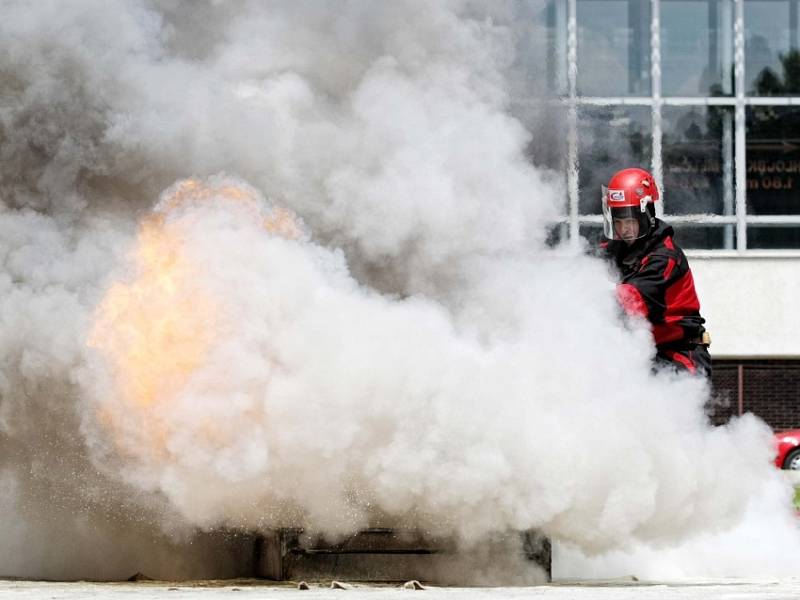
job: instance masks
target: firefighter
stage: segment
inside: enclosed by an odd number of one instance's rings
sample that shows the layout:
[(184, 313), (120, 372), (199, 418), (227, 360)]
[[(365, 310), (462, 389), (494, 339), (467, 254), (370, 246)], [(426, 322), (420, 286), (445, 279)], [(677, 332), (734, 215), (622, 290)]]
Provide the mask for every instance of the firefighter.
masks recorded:
[(656, 203), (660, 202), (658, 188), (651, 174), (641, 168), (627, 168), (616, 173), (602, 190), (602, 200), (605, 240), (600, 249), (615, 263), (620, 275), (617, 293), (621, 306), (627, 314), (644, 317), (650, 322), (656, 346), (656, 368), (667, 367), (675, 370), (708, 377), (711, 373), (711, 361), (708, 349), (710, 338), (700, 314), (700, 306), (687, 258), (673, 240), (674, 229), (656, 217)]

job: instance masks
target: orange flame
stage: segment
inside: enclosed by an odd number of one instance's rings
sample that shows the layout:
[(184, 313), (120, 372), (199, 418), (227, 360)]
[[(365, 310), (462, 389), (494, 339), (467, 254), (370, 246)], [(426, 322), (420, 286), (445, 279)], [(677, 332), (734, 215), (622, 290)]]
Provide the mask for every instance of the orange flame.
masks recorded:
[(159, 219), (148, 219), (140, 229), (135, 256), (137, 276), (132, 282), (116, 282), (108, 291), (100, 307), (89, 341), (89, 346), (102, 351), (114, 367), (117, 384), (125, 399), (139, 406), (149, 406), (159, 399), (167, 399), (179, 391), (193, 371), (200, 366), (212, 342), (211, 333), (215, 310), (212, 302), (197, 291), (192, 283), (197, 270), (181, 253), (182, 240)]
[[(164, 403), (169, 403), (185, 388), (191, 377), (205, 362), (214, 343), (221, 309), (198, 283), (203, 281), (203, 265), (196, 264), (185, 250), (187, 230), (179, 220), (170, 217), (209, 202), (223, 206), (231, 202), (264, 228), (266, 233), (293, 239), (300, 237), (302, 232), (296, 217), (286, 209), (274, 209), (264, 216), (264, 208), (256, 193), (248, 188), (226, 183), (216, 185), (195, 180), (187, 180), (173, 187), (140, 227), (133, 257), (133, 276), (130, 280), (117, 282), (110, 287), (99, 306), (87, 344), (101, 353), (110, 367), (117, 398), (130, 409), (145, 411)], [(166, 426), (148, 421), (151, 446), (162, 446)], [(115, 429), (119, 425), (107, 410), (98, 417), (105, 426)]]

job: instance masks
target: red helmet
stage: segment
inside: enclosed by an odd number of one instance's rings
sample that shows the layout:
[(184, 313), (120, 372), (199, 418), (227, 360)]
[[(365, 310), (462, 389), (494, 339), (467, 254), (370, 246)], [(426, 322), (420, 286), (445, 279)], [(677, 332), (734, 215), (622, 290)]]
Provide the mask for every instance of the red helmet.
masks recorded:
[(628, 168), (615, 173), (609, 181), (608, 186), (602, 187), (602, 202), (605, 236), (612, 240), (623, 240), (628, 243), (649, 235), (655, 226), (656, 211), (655, 204), (660, 198), (658, 188), (653, 177), (649, 172), (639, 168)]

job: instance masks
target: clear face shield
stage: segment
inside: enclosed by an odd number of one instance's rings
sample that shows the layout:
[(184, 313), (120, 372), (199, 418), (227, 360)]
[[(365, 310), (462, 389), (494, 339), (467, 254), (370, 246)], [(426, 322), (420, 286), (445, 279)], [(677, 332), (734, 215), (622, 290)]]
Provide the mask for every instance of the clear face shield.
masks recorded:
[(647, 205), (651, 199), (650, 195), (642, 197), (636, 206), (614, 206), (616, 202), (622, 205), (625, 201), (625, 192), (621, 190), (614, 190), (602, 185), (602, 204), (604, 231), (605, 237), (610, 240), (619, 240), (629, 244), (645, 236), (649, 233), (651, 225), (651, 216), (647, 210)]

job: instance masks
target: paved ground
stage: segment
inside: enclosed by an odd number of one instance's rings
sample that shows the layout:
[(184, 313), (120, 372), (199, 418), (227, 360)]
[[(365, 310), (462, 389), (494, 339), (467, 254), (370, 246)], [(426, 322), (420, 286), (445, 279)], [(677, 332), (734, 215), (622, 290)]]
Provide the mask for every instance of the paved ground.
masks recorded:
[(708, 599), (731, 600), (797, 600), (800, 596), (800, 578), (778, 580), (750, 581), (717, 580), (662, 583), (624, 581), (564, 582), (534, 587), (502, 588), (454, 588), (428, 587), (424, 590), (416, 591), (396, 586), (373, 586), (351, 585), (346, 589), (331, 589), (325, 584), (311, 584), (310, 590), (300, 591), (293, 585), (268, 585), (250, 580), (217, 582), (167, 583), (148, 582), (132, 583), (115, 583), (0, 581), (0, 598), (49, 600), (70, 600), (88, 598), (115, 598), (137, 600), (164, 598), (175, 600), (200, 598), (205, 599), (240, 599), (279, 600), (292, 598), (315, 599), (408, 599), (410, 595), (423, 599), (472, 599), (479, 600), (537, 598), (560, 600), (596, 599), (601, 600), (666, 600), (681, 599), (704, 600)]

